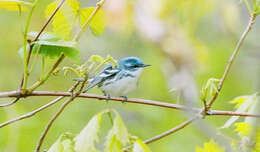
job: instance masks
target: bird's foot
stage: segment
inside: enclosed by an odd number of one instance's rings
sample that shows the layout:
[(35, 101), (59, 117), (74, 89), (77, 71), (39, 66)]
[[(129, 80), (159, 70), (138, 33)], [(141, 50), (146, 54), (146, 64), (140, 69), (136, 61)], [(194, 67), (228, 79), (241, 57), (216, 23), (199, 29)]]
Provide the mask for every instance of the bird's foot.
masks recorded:
[(106, 98), (106, 102), (108, 103), (108, 102), (111, 98), (110, 94), (105, 94)]
[(119, 96), (125, 99), (121, 102), (124, 103), (128, 101), (128, 97), (126, 96)]

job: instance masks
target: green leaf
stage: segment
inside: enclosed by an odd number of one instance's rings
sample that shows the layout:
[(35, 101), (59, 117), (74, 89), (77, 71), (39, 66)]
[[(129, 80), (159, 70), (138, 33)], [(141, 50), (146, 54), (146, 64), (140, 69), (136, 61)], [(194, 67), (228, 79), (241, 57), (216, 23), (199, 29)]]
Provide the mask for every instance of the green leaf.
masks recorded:
[(47, 152), (77, 152), (74, 149), (74, 142), (73, 140), (74, 136), (70, 133), (65, 133), (63, 134), (62, 134), (59, 138), (51, 147)]
[(221, 147), (216, 143), (212, 140), (208, 141), (210, 142), (204, 143), (204, 147), (203, 148), (199, 147), (196, 147), (196, 152), (225, 152), (223, 148)]
[(115, 115), (116, 115), (113, 121), (113, 126), (111, 130), (109, 132), (107, 137), (106, 146), (106, 152), (113, 152), (113, 148), (116, 148), (120, 147), (119, 149), (122, 149), (122, 146), (124, 146), (128, 144), (130, 142), (129, 137), (129, 135), (126, 126), (125, 126), (123, 121), (119, 114), (115, 111), (114, 110)]
[[(105, 15), (104, 11), (100, 10), (99, 10), (90, 22), (89, 24), (91, 32), (96, 36), (99, 36), (103, 34), (104, 32), (104, 31), (106, 24), (105, 19)], [(80, 11), (80, 16), (81, 26), (85, 25), (84, 24), (90, 16), (95, 9), (94, 7), (91, 7), (87, 8), (82, 8)]]
[(89, 122), (86, 126), (74, 140), (75, 140), (75, 150), (78, 152), (98, 152), (98, 151), (95, 147), (95, 143), (97, 143), (99, 139), (98, 138), (98, 134), (100, 130), (100, 125), (102, 118), (102, 116), (104, 112), (103, 112), (94, 116)]
[(40, 54), (47, 57), (54, 58), (59, 57), (63, 52), (65, 56), (78, 63), (80, 62), (80, 55), (78, 50), (76, 47), (77, 42), (67, 41), (58, 41), (54, 42), (48, 41), (36, 41), (35, 43), (34, 41), (33, 53), (35, 53), (39, 52), (39, 54)]
[[(39, 36), (38, 40), (51, 41), (56, 41), (63, 40), (61, 38), (51, 33), (49, 33), (43, 32), (42, 34), (41, 32), (40, 38)], [(28, 36), (33, 38), (34, 39), (38, 34), (38, 32), (30, 32), (29, 31)]]
[(110, 139), (109, 143), (105, 150), (105, 152), (123, 152), (122, 145), (122, 143), (117, 139), (116, 135), (112, 135)]
[(148, 146), (139, 139), (136, 139), (136, 140), (133, 147), (133, 152), (151, 152), (151, 151)]
[(20, 0), (1, 0), (0, 3), (0, 8), (3, 8), (10, 11), (26, 11), (28, 10), (27, 6), (31, 6), (32, 5), (31, 3)]
[(203, 101), (206, 101), (213, 96), (214, 96), (214, 94), (218, 92), (217, 86), (220, 81), (220, 80), (215, 78), (211, 78), (207, 81), (206, 85), (205, 85), (202, 87), (200, 96)]

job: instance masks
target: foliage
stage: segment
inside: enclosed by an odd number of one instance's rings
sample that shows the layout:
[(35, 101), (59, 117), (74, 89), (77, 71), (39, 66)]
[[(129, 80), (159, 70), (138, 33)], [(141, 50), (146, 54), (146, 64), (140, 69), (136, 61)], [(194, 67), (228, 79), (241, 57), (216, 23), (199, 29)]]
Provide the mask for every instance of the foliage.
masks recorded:
[(223, 148), (219, 146), (216, 142), (213, 141), (215, 140), (211, 140), (208, 142), (204, 143), (204, 147), (203, 148), (199, 147), (196, 147), (196, 152), (224, 152)]
[(28, 6), (29, 6), (33, 5), (29, 2), (27, 2), (20, 0), (1, 0), (0, 3), (0, 8), (4, 8), (8, 10), (9, 11), (20, 11), (18, 12), (24, 11), (28, 11)]
[[(107, 152), (121, 152), (125, 151), (123, 149), (126, 145), (130, 144), (130, 134), (129, 134), (125, 125), (122, 119), (118, 113), (114, 110), (106, 110), (104, 111), (99, 113), (92, 117), (92, 118), (81, 132), (75, 137), (70, 133), (66, 133), (62, 134), (59, 138), (52, 146), (48, 151), (49, 152), (96, 152), (100, 151), (98, 147), (97, 149), (96, 143), (100, 145), (99, 140), (99, 133), (101, 129), (101, 125), (103, 116), (105, 114), (113, 113), (115, 114), (115, 118), (113, 120), (113, 125), (109, 132), (108, 133), (105, 143), (106, 147), (104, 151)], [(133, 152), (150, 152), (149, 148), (142, 141), (136, 137), (134, 137)]]

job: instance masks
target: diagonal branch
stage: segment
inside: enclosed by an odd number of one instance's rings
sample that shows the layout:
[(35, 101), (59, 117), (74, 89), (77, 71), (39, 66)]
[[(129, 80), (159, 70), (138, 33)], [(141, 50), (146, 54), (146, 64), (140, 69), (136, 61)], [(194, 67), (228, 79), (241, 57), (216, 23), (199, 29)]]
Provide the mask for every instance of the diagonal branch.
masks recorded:
[(221, 90), (226, 79), (228, 74), (235, 59), (246, 37), (252, 28), (253, 24), (254, 25), (256, 17), (256, 14), (254, 13), (252, 14), (251, 14), (249, 22), (247, 26), (239, 40), (231, 56), (230, 57), (228, 62), (226, 66), (223, 74), (218, 85), (217, 90), (213, 97), (212, 97), (207, 105), (207, 107), (205, 107), (205, 110), (209, 110), (217, 98)]
[(15, 98), (12, 102), (3, 104), (0, 105), (0, 107), (5, 107), (10, 106), (14, 104), (19, 101), (20, 97), (16, 97), (18, 98)]
[(144, 143), (148, 144), (156, 141), (160, 139), (176, 132), (184, 128), (196, 120), (200, 118), (201, 117), (197, 116), (195, 117), (190, 119), (179, 125), (164, 132), (151, 138), (144, 141)]
[(67, 106), (81, 93), (87, 81), (86, 79), (85, 81), (83, 81), (79, 90), (74, 96), (72, 91), (71, 96), (66, 102), (65, 102), (61, 105), (60, 109), (56, 112), (48, 123), (41, 135), (35, 150), (35, 152), (39, 152), (42, 144), (43, 144), (43, 142), (49, 130), (53, 124), (54, 122), (60, 115), (66, 107)]

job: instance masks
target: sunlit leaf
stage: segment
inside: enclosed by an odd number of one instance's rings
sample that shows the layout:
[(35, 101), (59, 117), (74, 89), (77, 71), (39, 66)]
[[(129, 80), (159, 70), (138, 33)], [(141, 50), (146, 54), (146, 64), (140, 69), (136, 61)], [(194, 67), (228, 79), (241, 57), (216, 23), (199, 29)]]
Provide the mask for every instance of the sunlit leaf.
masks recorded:
[(80, 8), (80, 4), (78, 0), (68, 0), (66, 1), (72, 9), (74, 16), (78, 16), (79, 14)]
[(235, 123), (236, 128), (235, 131), (236, 132), (242, 137), (245, 136), (249, 136), (251, 132), (252, 128), (253, 127), (249, 124), (245, 123)]
[(221, 147), (216, 143), (212, 140), (211, 140), (208, 142), (204, 143), (204, 147), (203, 148), (199, 147), (196, 147), (196, 152), (225, 152), (223, 148)]
[[(122, 119), (119, 114), (115, 111), (114, 112), (116, 115), (113, 121), (113, 126), (111, 130), (109, 132), (107, 137), (106, 146), (106, 150), (104, 151), (109, 152), (114, 152), (112, 151), (111, 151), (111, 147), (114, 148), (116, 148), (124, 146), (128, 143), (129, 143), (129, 135), (127, 129), (124, 124)], [(115, 144), (117, 145), (114, 145)]]
[(116, 135), (113, 134), (109, 140), (110, 140), (108, 145), (107, 146), (105, 150), (105, 152), (123, 152), (122, 145), (122, 143), (117, 139)]
[(259, 152), (260, 150), (260, 128), (258, 128), (257, 133), (255, 137), (255, 141), (254, 152)]
[[(52, 23), (53, 28), (53, 32), (59, 36), (66, 40), (70, 39), (71, 35), (71, 31), (72, 29), (70, 21), (67, 18), (64, 12), (60, 10), (54, 15)], [(49, 18), (57, 7), (58, 6), (58, 2), (56, 1), (48, 5), (45, 11), (45, 14), (46, 18)]]
[(139, 139), (136, 139), (136, 140), (133, 147), (133, 152), (151, 152), (151, 151), (148, 146)]
[[(237, 104), (236, 107), (237, 108), (236, 112), (240, 113), (243, 112), (247, 112), (250, 108), (251, 107), (253, 106), (256, 101), (257, 97), (256, 98), (256, 94), (255, 94), (248, 96), (244, 96), (238, 97), (231, 101), (231, 103), (233, 103)], [(231, 126), (239, 117), (240, 116), (232, 116), (223, 126), (222, 128), (227, 128)]]
[[(94, 17), (90, 22), (89, 24), (91, 32), (95, 35), (98, 36), (102, 35), (104, 33), (105, 25), (106, 27), (105, 19), (105, 15), (104, 11), (100, 10), (99, 10)], [(91, 7), (87, 8), (82, 8), (80, 11), (80, 16), (81, 26), (85, 25), (84, 24), (90, 16), (95, 9), (94, 7)]]
[(72, 134), (68, 133), (64, 133), (64, 134), (59, 137), (59, 138), (51, 147), (47, 152), (77, 152), (74, 149), (74, 142), (73, 140), (74, 136)]
[(28, 10), (27, 6), (31, 6), (32, 5), (31, 3), (20, 0), (0, 0), (0, 8), (4, 8), (10, 11), (26, 11)]
[(92, 118), (87, 125), (80, 133), (75, 139), (75, 150), (78, 152), (98, 152), (98, 151), (95, 146), (95, 143), (97, 143), (99, 139), (98, 136), (98, 134), (100, 130), (100, 125), (102, 118), (103, 113), (99, 113)]

